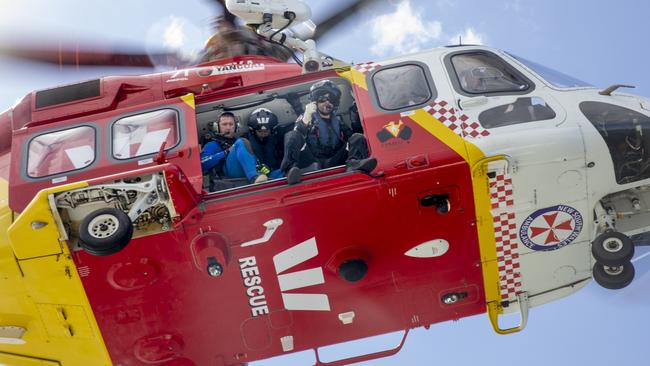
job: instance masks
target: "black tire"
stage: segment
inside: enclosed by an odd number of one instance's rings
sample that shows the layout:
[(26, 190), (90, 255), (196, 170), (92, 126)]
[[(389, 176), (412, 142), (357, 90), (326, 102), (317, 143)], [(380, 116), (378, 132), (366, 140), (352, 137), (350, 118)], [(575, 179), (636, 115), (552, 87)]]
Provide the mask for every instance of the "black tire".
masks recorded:
[(79, 238), (80, 246), (86, 251), (91, 254), (99, 256), (107, 256), (118, 252), (124, 248), (132, 238), (133, 232), (133, 225), (127, 214), (120, 210), (113, 208), (102, 208), (93, 212), (83, 219), (79, 227)]
[(606, 266), (615, 267), (626, 263), (630, 261), (634, 254), (634, 245), (631, 239), (627, 236), (619, 232), (609, 231), (598, 236), (592, 243), (592, 253), (597, 262), (599, 262)]
[(614, 290), (623, 288), (629, 285), (635, 277), (635, 270), (633, 265), (630, 261), (624, 264), (616, 267), (610, 267), (597, 262), (593, 268), (593, 278), (599, 285), (605, 288)]

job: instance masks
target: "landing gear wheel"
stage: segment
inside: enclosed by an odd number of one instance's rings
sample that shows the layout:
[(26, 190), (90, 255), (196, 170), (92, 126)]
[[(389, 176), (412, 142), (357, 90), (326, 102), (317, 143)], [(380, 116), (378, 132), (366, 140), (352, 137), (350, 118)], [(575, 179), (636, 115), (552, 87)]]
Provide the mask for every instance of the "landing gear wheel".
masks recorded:
[(92, 212), (86, 217), (82, 221), (79, 227), (79, 238), (80, 246), (86, 251), (91, 254), (99, 256), (107, 256), (118, 252), (124, 248), (131, 239), (133, 232), (133, 225), (129, 217), (123, 211), (113, 208), (104, 208)]
[(623, 233), (612, 231), (608, 231), (598, 236), (592, 243), (592, 253), (597, 262), (607, 266), (614, 267), (627, 263), (631, 260), (634, 254), (634, 245), (631, 239)]
[(621, 289), (629, 285), (632, 281), (634, 279), (635, 273), (634, 267), (632, 263), (628, 262), (618, 266), (610, 267), (597, 262), (593, 268), (593, 277), (596, 282), (603, 287), (609, 289)]

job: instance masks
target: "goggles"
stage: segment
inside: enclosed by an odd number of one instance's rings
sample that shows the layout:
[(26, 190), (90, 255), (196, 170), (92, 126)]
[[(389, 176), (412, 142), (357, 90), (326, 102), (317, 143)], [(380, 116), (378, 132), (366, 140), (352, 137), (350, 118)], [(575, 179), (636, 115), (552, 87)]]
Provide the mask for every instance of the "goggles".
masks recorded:
[(327, 101), (335, 105), (338, 101), (329, 94), (325, 94), (320, 96), (319, 96), (316, 101), (319, 103), (325, 102)]

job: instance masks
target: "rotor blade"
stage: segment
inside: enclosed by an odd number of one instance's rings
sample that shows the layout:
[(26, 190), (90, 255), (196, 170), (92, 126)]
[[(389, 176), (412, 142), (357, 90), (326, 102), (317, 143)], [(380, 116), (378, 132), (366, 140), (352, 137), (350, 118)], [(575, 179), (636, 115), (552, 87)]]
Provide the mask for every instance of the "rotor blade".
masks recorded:
[(315, 34), (313, 38), (316, 41), (332, 29), (339, 25), (343, 21), (354, 14), (354, 13), (359, 11), (377, 1), (375, 0), (359, 0), (351, 2), (351, 4), (334, 14), (324, 20), (318, 22)]
[(67, 45), (56, 48), (49, 46), (22, 46), (0, 45), (0, 55), (4, 55), (16, 58), (20, 58), (35, 61), (60, 65), (85, 66), (113, 66), (136, 67), (179, 66), (188, 63), (175, 53), (162, 53), (149, 54), (142, 52), (133, 52), (109, 48), (103, 49), (90, 49), (83, 47), (71, 47)]

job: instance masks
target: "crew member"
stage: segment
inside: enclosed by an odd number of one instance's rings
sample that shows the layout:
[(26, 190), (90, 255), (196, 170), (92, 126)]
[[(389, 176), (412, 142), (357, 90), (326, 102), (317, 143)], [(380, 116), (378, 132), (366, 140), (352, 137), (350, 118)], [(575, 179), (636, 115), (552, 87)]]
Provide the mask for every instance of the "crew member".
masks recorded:
[(235, 116), (229, 112), (223, 112), (215, 125), (216, 134), (212, 136), (211, 141), (207, 142), (204, 146), (201, 153), (201, 164), (204, 172), (215, 170), (220, 177), (241, 178), (247, 178), (250, 183), (259, 183), (268, 180), (267, 175), (257, 171), (258, 163), (248, 140), (244, 138), (236, 138), (237, 124)]
[(289, 130), (293, 128), (293, 123), (285, 126), (280, 126), (277, 116), (270, 110), (266, 108), (258, 108), (251, 113), (248, 122), (248, 127), (249, 131), (247, 137), (251, 144), (253, 151), (261, 166), (258, 170), (267, 174), (269, 178), (273, 179), (283, 177), (282, 173), (279, 169), (281, 164), (284, 145), (284, 134)]
[(306, 105), (304, 114), (298, 118), (295, 129), (287, 134), (285, 139), (284, 156), (281, 165), (281, 170), (286, 174), (289, 184), (294, 184), (300, 181), (302, 172), (300, 168), (307, 168), (315, 165), (318, 170), (345, 164), (351, 170), (358, 170), (369, 174), (376, 166), (377, 162), (375, 158), (368, 158), (368, 148), (366, 139), (362, 134), (354, 133), (351, 128), (343, 123), (335, 113), (340, 101), (341, 92), (331, 80), (322, 80), (312, 85), (310, 89), (310, 103)]

